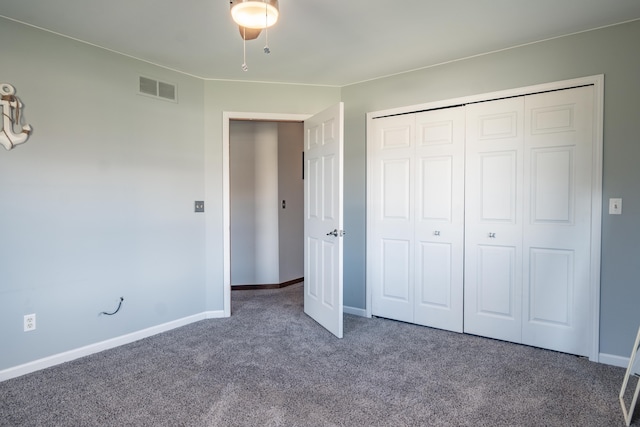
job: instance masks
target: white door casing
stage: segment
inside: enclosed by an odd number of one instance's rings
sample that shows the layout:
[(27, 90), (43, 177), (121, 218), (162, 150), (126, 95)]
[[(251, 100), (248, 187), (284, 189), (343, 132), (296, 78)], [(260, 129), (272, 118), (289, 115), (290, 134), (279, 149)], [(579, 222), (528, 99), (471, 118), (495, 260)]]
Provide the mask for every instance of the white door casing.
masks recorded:
[[(223, 112), (222, 123), (222, 196), (223, 201), (222, 212), (222, 231), (223, 245), (222, 250), (223, 272), (223, 295), (222, 300), (224, 309), (220, 312), (216, 311), (207, 313), (207, 318), (224, 317), (231, 317), (231, 247), (230, 218), (230, 131), (230, 121), (235, 120), (287, 121), (301, 122), (312, 116), (305, 114), (273, 113), (253, 112)], [(218, 253), (219, 241), (213, 237), (213, 231), (217, 226), (213, 219), (217, 216), (212, 214), (212, 210), (207, 210), (206, 216), (207, 232), (206, 241), (207, 253)], [(207, 289), (212, 289), (219, 280), (218, 272), (215, 263), (208, 263), (206, 275)]]
[(305, 140), (304, 145), (305, 204), (304, 209), (305, 249), (304, 264), (304, 312), (340, 339), (343, 335), (343, 171), (343, 125), (344, 107), (342, 102), (304, 121)]

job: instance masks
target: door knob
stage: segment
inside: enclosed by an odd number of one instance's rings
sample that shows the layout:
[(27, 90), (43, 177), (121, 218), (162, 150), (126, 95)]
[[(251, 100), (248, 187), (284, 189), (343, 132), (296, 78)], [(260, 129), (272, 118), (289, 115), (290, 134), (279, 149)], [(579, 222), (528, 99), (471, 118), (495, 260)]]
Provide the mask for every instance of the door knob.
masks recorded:
[(494, 238), (496, 237), (496, 233), (490, 232), (492, 233), (489, 233), (488, 237), (490, 238)]
[(434, 231), (434, 236), (440, 236), (440, 231)]
[(328, 236), (333, 235), (335, 237), (339, 236), (338, 235), (338, 231), (339, 230), (335, 229), (334, 230), (326, 234)]

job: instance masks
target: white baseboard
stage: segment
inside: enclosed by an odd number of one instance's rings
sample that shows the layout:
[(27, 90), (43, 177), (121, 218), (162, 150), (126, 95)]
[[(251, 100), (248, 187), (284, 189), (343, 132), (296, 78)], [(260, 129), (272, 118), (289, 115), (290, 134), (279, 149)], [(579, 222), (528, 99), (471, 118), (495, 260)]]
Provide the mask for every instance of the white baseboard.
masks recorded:
[(114, 338), (57, 354), (40, 359), (0, 371), (0, 382), (70, 361), (99, 352), (134, 342), (148, 337), (193, 323), (201, 320), (219, 318), (225, 317), (223, 309), (218, 311), (209, 311), (186, 317)]
[(205, 319), (215, 319), (222, 318), (226, 317), (225, 314), (224, 310), (219, 310), (217, 311), (210, 311), (204, 312)]
[(625, 357), (608, 354), (600, 353), (599, 356), (599, 363), (626, 368), (628, 367), (629, 361), (629, 357)]
[(366, 314), (366, 310), (349, 306), (343, 306), (343, 313), (359, 316), (363, 317), (367, 317)]
[[(106, 350), (127, 344), (201, 320), (222, 318), (226, 317), (223, 310), (205, 312), (179, 319), (114, 338), (40, 359), (0, 371), (0, 382), (24, 375)], [(599, 353), (599, 363), (626, 368), (629, 362), (629, 358), (609, 354)], [(343, 306), (343, 313), (365, 317), (367, 310), (348, 306)]]

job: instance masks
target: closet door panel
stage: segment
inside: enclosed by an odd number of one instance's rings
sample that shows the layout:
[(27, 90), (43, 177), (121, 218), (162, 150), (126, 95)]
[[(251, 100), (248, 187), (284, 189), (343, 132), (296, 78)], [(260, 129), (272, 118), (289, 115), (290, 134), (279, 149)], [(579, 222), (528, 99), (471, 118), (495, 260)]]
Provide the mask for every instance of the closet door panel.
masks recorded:
[(381, 239), (381, 252), (380, 256), (382, 260), (382, 277), (381, 298), (386, 302), (409, 303), (412, 288), (410, 267), (412, 264), (410, 257), (412, 253), (410, 240), (392, 239)]
[(479, 221), (486, 224), (494, 223), (516, 224), (517, 193), (518, 175), (518, 150), (510, 151), (497, 151), (478, 153), (476, 161), (479, 168), (479, 181), (478, 186), (481, 191), (479, 195), (480, 211)]
[(516, 280), (516, 248), (507, 246), (489, 245), (477, 245), (477, 265), (478, 269), (476, 273), (477, 285), (477, 294), (475, 312), (493, 318), (501, 317), (511, 321), (516, 320), (515, 316), (518, 311), (515, 302), (515, 296), (518, 292), (515, 288)]
[(415, 323), (460, 332), (463, 327), (464, 217), (464, 107), (430, 111), (416, 114), (416, 142), (415, 147), (416, 170), (415, 181), (416, 185), (415, 246), (416, 257), (415, 270)]
[(575, 283), (573, 275), (574, 269), (574, 251), (543, 248), (530, 248), (529, 255), (529, 294), (529, 321), (554, 327), (570, 327), (572, 320), (571, 309), (575, 288)]
[(453, 195), (453, 183), (452, 181), (454, 164), (456, 160), (452, 155), (446, 156), (438, 156), (424, 157), (420, 158), (418, 170), (420, 174), (419, 179), (419, 188), (423, 191), (418, 195), (420, 204), (420, 221), (438, 221), (448, 223), (452, 221)]
[(452, 245), (445, 243), (436, 243), (421, 241), (418, 245), (418, 258), (417, 263), (420, 265), (418, 279), (416, 285), (420, 288), (416, 290), (418, 298), (416, 302), (420, 309), (450, 310), (452, 305), (451, 296), (452, 279), (451, 275), (452, 267)]
[(528, 96), (525, 100), (525, 190), (524, 205), (525, 223), (523, 233), (524, 250), (529, 259), (524, 266), (523, 343), (580, 355), (589, 356), (591, 341), (590, 333), (591, 241), (591, 207), (593, 131), (593, 86), (584, 87)]
[(465, 231), (464, 332), (516, 342), (521, 342), (522, 306), (522, 198), (524, 98), (520, 97), (468, 105), (466, 115)]
[(369, 234), (368, 251), (369, 274), (368, 285), (372, 286), (372, 315), (413, 322), (414, 295), (413, 291), (414, 273), (414, 239), (413, 235), (415, 206), (414, 199), (414, 138), (415, 118), (411, 115), (375, 119), (373, 123), (372, 143), (367, 147), (372, 160), (370, 174), (372, 181), (372, 229)]

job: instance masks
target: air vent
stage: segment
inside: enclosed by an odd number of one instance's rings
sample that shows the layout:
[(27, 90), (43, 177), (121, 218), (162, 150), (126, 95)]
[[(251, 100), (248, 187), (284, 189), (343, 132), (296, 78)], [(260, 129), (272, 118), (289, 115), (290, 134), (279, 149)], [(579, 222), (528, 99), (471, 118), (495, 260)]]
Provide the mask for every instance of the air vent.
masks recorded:
[(139, 93), (145, 95), (175, 102), (177, 101), (176, 85), (159, 81), (147, 77), (139, 76)]
[(176, 87), (173, 85), (166, 83), (162, 82), (158, 82), (158, 90), (159, 88), (158, 95), (159, 97), (174, 101), (175, 101), (176, 97), (175, 96)]

